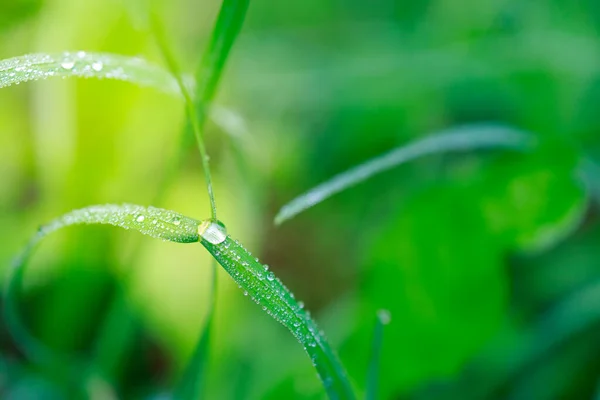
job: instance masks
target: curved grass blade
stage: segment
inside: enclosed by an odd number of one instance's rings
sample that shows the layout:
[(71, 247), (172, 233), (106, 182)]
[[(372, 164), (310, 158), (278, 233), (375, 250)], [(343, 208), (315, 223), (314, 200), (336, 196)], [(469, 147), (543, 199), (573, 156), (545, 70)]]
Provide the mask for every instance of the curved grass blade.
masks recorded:
[(423, 156), (446, 152), (472, 150), (484, 148), (528, 149), (533, 143), (532, 136), (512, 128), (500, 125), (486, 124), (476, 124), (449, 129), (402, 146), (397, 148), (337, 175), (297, 197), (282, 207), (274, 218), (274, 222), (278, 225), (292, 218), (303, 211), (338, 193), (362, 182), (377, 174), (391, 169), (407, 162)]
[(378, 392), (377, 394), (379, 375), (379, 366), (380, 360), (384, 326), (389, 324), (391, 318), (388, 310), (378, 310), (374, 331), (371, 354), (367, 377), (365, 400), (374, 400), (378, 398)]
[(54, 77), (77, 77), (120, 80), (130, 82), (142, 86), (152, 87), (167, 93), (179, 94), (179, 89), (176, 81), (167, 71), (140, 58), (104, 53), (90, 53), (82, 51), (47, 54), (30, 54), (0, 61), (0, 88), (22, 83)]
[(79, 364), (77, 360), (57, 354), (33, 337), (23, 322), (18, 311), (17, 302), (27, 262), (37, 244), (49, 234), (67, 226), (81, 224), (106, 224), (137, 231), (145, 235), (162, 240), (180, 243), (191, 243), (199, 241), (198, 229), (199, 221), (193, 219), (172, 211), (151, 207), (146, 207), (128, 204), (122, 205), (109, 205), (92, 206), (72, 211), (42, 226), (30, 240), (24, 249), (15, 260), (13, 266), (8, 271), (7, 284), (4, 301), (4, 315), (8, 329), (14, 340), (28, 357), (35, 362), (51, 369), (61, 370), (63, 375), (71, 375), (81, 373)]
[(292, 294), (282, 283), (279, 279), (255, 258), (237, 241), (228, 236), (224, 225), (218, 221), (206, 220), (198, 228), (202, 244), (245, 292), (271, 316), (289, 329), (296, 338), (303, 346), (313, 363), (328, 395), (332, 399), (355, 399), (353, 391), (344, 369), (325, 337), (301, 302), (297, 302)]

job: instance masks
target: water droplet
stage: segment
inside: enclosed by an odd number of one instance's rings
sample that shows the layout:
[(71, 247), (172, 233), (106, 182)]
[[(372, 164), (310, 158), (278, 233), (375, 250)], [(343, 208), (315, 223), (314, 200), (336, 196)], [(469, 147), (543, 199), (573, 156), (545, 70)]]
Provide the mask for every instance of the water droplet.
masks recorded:
[(220, 221), (210, 220), (205, 220), (199, 225), (198, 230), (199, 235), (205, 240), (213, 244), (217, 244), (221, 243), (225, 241), (227, 237), (227, 232), (225, 226)]
[(243, 295), (244, 293), (244, 296), (248, 296), (248, 291), (244, 291)]
[(266, 270), (270, 269), (269, 268), (269, 267), (266, 263), (264, 266), (265, 271)]
[(75, 64), (73, 61), (69, 60), (66, 60), (61, 63), (61, 67), (67, 70), (72, 70)]
[(86, 55), (87, 54), (83, 51), (79, 51), (78, 53), (77, 51), (77, 57), (80, 58), (84, 58)]
[(391, 320), (391, 314), (388, 310), (382, 309), (377, 311), (377, 316), (382, 324), (385, 325), (389, 324), (389, 323)]
[(267, 279), (270, 281), (272, 281), (276, 278), (275, 277), (273, 272), (269, 272), (267, 275)]
[(181, 223), (181, 219), (178, 217), (174, 217), (173, 220), (173, 224), (177, 226), (179, 226)]
[(103, 69), (103, 63), (99, 61), (92, 63), (92, 65), (91, 66), (94, 71), (99, 72)]
[(145, 218), (143, 215), (138, 215), (136, 219), (136, 221), (141, 223), (142, 222), (146, 219)]
[(305, 308), (304, 307), (304, 303), (301, 301), (298, 302), (298, 307), (301, 309)]

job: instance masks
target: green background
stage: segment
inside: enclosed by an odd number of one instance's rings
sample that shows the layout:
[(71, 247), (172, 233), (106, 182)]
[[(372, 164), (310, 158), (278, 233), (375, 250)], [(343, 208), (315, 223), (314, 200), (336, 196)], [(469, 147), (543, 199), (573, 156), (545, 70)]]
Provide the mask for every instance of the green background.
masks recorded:
[[(231, 233), (262, 259), (312, 312), (341, 357), (358, 392), (363, 393), (377, 309), (389, 309), (392, 322), (385, 328), (380, 369), (380, 397), (388, 399), (594, 399), (600, 367), (600, 288), (600, 225), (597, 200), (600, 193), (600, 111), (600, 7), (590, 0), (531, 2), (509, 0), (341, 1), (328, 0), (280, 1), (252, 0), (245, 24), (222, 77), (217, 103), (234, 111), (239, 135), (233, 138), (209, 122), (206, 134), (220, 216)], [(28, 325), (43, 342), (62, 352), (81, 355), (98, 375), (89, 391), (99, 398), (148, 398), (167, 393), (177, 381), (195, 345), (207, 311), (211, 258), (200, 246), (164, 243), (108, 227), (75, 227), (46, 239), (32, 260), (22, 306)], [(93, 204), (130, 202), (149, 206), (179, 141), (185, 115), (180, 99), (122, 82), (56, 79), (0, 89), (0, 264), (3, 270), (39, 225), (69, 210)], [(221, 270), (208, 376), (207, 398), (236, 399), (324, 398), (324, 392), (308, 358), (290, 334), (242, 294)], [(0, 3), (0, 59), (36, 52), (83, 50), (138, 56), (162, 63), (155, 43), (136, 18), (137, 1), (11, 0)], [(280, 207), (302, 192), (336, 174), (392, 148), (449, 126), (494, 120), (532, 133), (539, 144), (533, 152), (479, 151), (429, 157), (382, 174), (329, 199), (277, 228), (271, 222)], [(210, 33), (220, 2), (178, 0), (160, 5), (173, 46), (187, 71), (192, 71)], [(71, 390), (23, 357), (3, 329), (0, 338), (0, 395), (7, 398), (68, 398)], [(190, 145), (177, 179), (160, 206), (200, 219), (210, 216), (198, 152)], [(117, 293), (125, 293), (123, 314), (105, 318)]]

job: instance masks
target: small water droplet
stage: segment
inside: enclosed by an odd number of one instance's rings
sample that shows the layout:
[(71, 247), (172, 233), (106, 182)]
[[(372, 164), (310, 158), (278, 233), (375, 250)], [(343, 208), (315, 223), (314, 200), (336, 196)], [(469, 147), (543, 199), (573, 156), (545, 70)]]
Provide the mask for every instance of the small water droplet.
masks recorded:
[(146, 219), (145, 218), (143, 215), (138, 215), (136, 219), (136, 221), (141, 223), (142, 222)]
[(248, 296), (248, 291), (244, 291), (244, 296)]
[(301, 301), (298, 302), (298, 307), (301, 309), (303, 309), (305, 305), (303, 305), (305, 304)]
[(382, 324), (385, 325), (389, 324), (391, 320), (391, 314), (388, 310), (382, 309), (381, 309), (377, 311), (377, 316)]
[(266, 270), (270, 269), (269, 268), (269, 267), (266, 263), (264, 266), (265, 271)]
[(177, 226), (179, 226), (181, 223), (181, 219), (178, 217), (174, 217), (173, 220), (173, 224)]
[(67, 70), (72, 70), (75, 64), (73, 61), (69, 60), (66, 60), (61, 63), (61, 67)]
[(99, 61), (92, 63), (92, 65), (91, 66), (94, 71), (99, 72), (103, 69), (103, 63)]
[(275, 277), (273, 272), (269, 272), (267, 275), (267, 279), (270, 281), (272, 281), (276, 278)]
[(77, 57), (80, 58), (84, 58), (86, 55), (87, 54), (83, 51), (79, 51), (78, 53), (77, 51)]

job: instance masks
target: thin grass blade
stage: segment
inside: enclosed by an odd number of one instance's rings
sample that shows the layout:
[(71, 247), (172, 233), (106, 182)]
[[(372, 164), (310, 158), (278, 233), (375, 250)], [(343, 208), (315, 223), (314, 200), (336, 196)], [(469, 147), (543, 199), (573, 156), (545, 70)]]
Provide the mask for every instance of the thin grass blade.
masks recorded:
[(274, 222), (278, 225), (325, 200), (333, 195), (356, 185), (378, 174), (420, 157), (446, 152), (461, 151), (489, 148), (498, 148), (522, 150), (530, 148), (533, 143), (533, 136), (506, 126), (489, 124), (478, 124), (453, 128), (415, 141), (397, 148), (337, 175), (297, 197), (282, 207), (274, 218)]
[(174, 399), (198, 399), (203, 398), (206, 384), (206, 374), (208, 363), (211, 334), (216, 301), (217, 279), (217, 262), (213, 258), (212, 267), (212, 279), (209, 297), (208, 314), (199, 339), (194, 350), (192, 357), (185, 370), (181, 381), (175, 389)]
[(248, 295), (270, 315), (286, 327), (303, 346), (313, 363), (328, 395), (332, 399), (354, 399), (355, 397), (350, 383), (343, 367), (324, 335), (301, 302), (296, 301), (293, 295), (271, 271), (254, 257), (237, 241), (232, 239), (227, 233), (224, 225), (218, 221), (206, 220), (199, 227), (199, 232), (202, 244), (244, 291)]
[(182, 243), (191, 243), (199, 241), (198, 229), (199, 221), (169, 210), (128, 204), (122, 205), (112, 205), (108, 204), (89, 207), (69, 212), (45, 225), (38, 230), (15, 260), (12, 267), (8, 271), (7, 284), (4, 295), (4, 315), (8, 329), (15, 342), (30, 359), (36, 363), (54, 370), (61, 370), (63, 375), (81, 374), (81, 363), (73, 357), (67, 357), (57, 354), (36, 339), (29, 331), (21, 319), (17, 304), (27, 263), (37, 244), (48, 235), (58, 230), (72, 225), (85, 224), (106, 224), (137, 231), (145, 235), (161, 240)]
[(204, 53), (196, 72), (196, 85), (195, 99), (196, 113), (199, 119), (200, 126), (203, 127), (206, 117), (207, 105), (211, 103), (213, 99), (231, 50), (241, 30), (249, 5), (249, 0), (223, 0), (209, 44)]
[(385, 325), (389, 324), (391, 318), (388, 310), (378, 310), (374, 329), (371, 353), (371, 357), (368, 369), (366, 387), (365, 400), (374, 400), (378, 398), (379, 367), (380, 361), (384, 327)]

